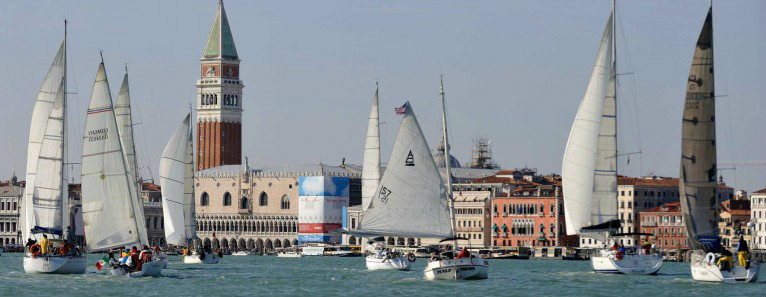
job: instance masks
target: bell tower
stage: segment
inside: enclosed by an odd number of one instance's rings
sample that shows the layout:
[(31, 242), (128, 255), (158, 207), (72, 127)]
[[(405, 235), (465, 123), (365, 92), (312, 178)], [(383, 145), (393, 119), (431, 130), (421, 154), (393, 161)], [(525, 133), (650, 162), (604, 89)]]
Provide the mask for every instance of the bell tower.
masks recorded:
[(239, 69), (240, 63), (222, 0), (218, 4), (218, 9), (201, 59), (200, 78), (196, 84), (197, 89), (196, 110), (196, 143), (197, 147), (196, 156), (197, 169), (202, 170), (223, 165), (241, 165), (241, 146), (242, 90), (244, 86), (239, 77)]

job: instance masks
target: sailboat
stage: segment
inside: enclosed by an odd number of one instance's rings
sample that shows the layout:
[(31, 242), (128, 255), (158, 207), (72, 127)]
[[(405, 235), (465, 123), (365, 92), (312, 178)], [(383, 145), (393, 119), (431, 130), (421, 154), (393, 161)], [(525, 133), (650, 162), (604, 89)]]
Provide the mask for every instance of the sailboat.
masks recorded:
[[(102, 57), (97, 73), (87, 113), (82, 151), (82, 171), (81, 169), (83, 218), (88, 251), (95, 252), (147, 244), (145, 223), (133, 175), (130, 170), (129, 163), (124, 152), (124, 144), (121, 138)], [(132, 271), (123, 266), (112, 266), (109, 271), (114, 275), (126, 275), (132, 277), (162, 275), (162, 262), (151, 258), (141, 265), (140, 269)]]
[(68, 183), (66, 179), (66, 97), (67, 93), (66, 82), (66, 28), (65, 36), (37, 96), (30, 126), (27, 166), (27, 181), (24, 199), (24, 213), (26, 220), (24, 231), (24, 239), (34, 238), (39, 241), (44, 237), (59, 248), (70, 249), (67, 253), (42, 253), (42, 247), (38, 244), (31, 246), (23, 258), (24, 272), (30, 273), (83, 274), (86, 269), (86, 258), (78, 249), (73, 247), (74, 228), (70, 224), (70, 211), (68, 195)]
[(722, 255), (718, 224), (717, 168), (715, 118), (715, 103), (712, 5), (708, 12), (696, 45), (688, 80), (682, 123), (682, 141), (679, 190), (684, 221), (691, 246), (693, 250), (690, 266), (693, 280), (701, 281), (734, 283), (739, 282), (755, 282), (759, 273), (760, 263), (753, 263), (746, 267), (735, 265), (729, 270), (722, 270), (715, 261)]
[[(455, 233), (456, 227), (454, 201), (452, 194), (451, 173), (449, 153), (449, 143), (447, 129), (447, 123), (445, 98), (443, 79), (441, 80), (442, 128), (445, 151), (445, 158), (446, 180), (447, 184), (446, 188), (446, 194), (448, 202), (450, 236), (444, 238), (441, 242), (452, 241), (455, 251), (449, 251), (442, 253), (441, 257), (438, 257), (430, 259), (424, 271), (425, 278), (430, 280), (443, 279), (486, 279), (488, 276), (488, 271), (489, 263), (480, 255), (476, 253), (469, 253), (464, 256), (456, 253), (459, 239), (466, 240), (465, 238), (456, 238)], [(439, 177), (439, 183), (443, 192), (445, 189), (444, 185)]]
[(165, 237), (168, 244), (184, 248), (183, 262), (191, 264), (202, 263), (214, 264), (219, 262), (219, 256), (214, 253), (195, 249), (196, 229), (193, 179), (194, 174), (192, 132), (190, 124), (191, 118), (191, 113), (189, 113), (170, 139), (163, 152), (159, 167), (163, 209), (163, 215), (165, 222)]
[[(133, 127), (134, 126), (129, 85), (129, 78), (127, 66), (125, 66), (125, 72), (117, 98), (114, 107), (114, 111), (118, 129), (129, 172), (133, 178), (137, 201), (134, 203), (135, 211), (140, 217), (144, 217), (142, 195), (141, 197), (142, 184), (138, 168)], [(139, 226), (139, 236), (143, 245), (149, 245), (148, 232), (144, 226)], [(168, 259), (166, 255), (159, 253), (154, 256), (160, 259), (163, 263), (163, 268), (167, 268)]]
[[(567, 234), (577, 234), (587, 236), (608, 244), (609, 235), (652, 235), (639, 233), (627, 234), (616, 233), (621, 225), (617, 217), (617, 156), (617, 103), (615, 17), (616, 6), (613, 0), (612, 11), (603, 34), (589, 84), (571, 129), (563, 159), (562, 174), (566, 228)], [(656, 274), (662, 265), (662, 259), (659, 255), (648, 254), (643, 251), (623, 253), (615, 250), (603, 249), (590, 258), (594, 272), (609, 273), (640, 274)]]

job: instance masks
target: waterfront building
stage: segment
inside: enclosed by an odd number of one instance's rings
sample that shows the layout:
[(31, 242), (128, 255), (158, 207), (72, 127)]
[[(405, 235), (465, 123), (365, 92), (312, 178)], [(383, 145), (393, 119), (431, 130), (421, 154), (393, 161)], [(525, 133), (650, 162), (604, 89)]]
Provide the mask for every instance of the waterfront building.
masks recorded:
[(752, 233), (748, 227), (751, 217), (750, 202), (746, 199), (729, 199), (722, 202), (720, 207), (720, 211), (718, 215), (718, 220), (719, 234), (721, 238), (721, 244), (726, 248), (732, 249), (736, 248), (740, 239), (744, 239), (750, 244), (752, 244)]
[(162, 204), (162, 196), (159, 185), (149, 182), (141, 182), (142, 187), (141, 192), (144, 214), (146, 221), (147, 233), (150, 246), (151, 245), (165, 246), (166, 244), (164, 230), (164, 220)]
[[(474, 248), (484, 248), (490, 246), (491, 242), (490, 230), (491, 220), (490, 212), (491, 200), (491, 191), (459, 191), (453, 193), (456, 229), (456, 236), (466, 238), (468, 246)], [(465, 242), (461, 242), (460, 245), (465, 245)]]
[(223, 165), (241, 165), (242, 90), (244, 86), (239, 76), (240, 72), (240, 60), (238, 56), (232, 33), (222, 1), (219, 1), (218, 7), (200, 62), (200, 78), (196, 83), (197, 90), (196, 107), (196, 150), (196, 162), (199, 171)]
[(17, 178), (14, 174), (11, 180), (0, 187), (0, 246), (16, 245), (22, 243), (23, 241), (21, 237), (21, 228), (19, 224), (20, 212), (20, 207), (25, 188), (18, 182)]
[(680, 252), (689, 248), (685, 229), (684, 220), (680, 207), (680, 202), (674, 201), (651, 208), (640, 211), (637, 221), (640, 221), (640, 232), (653, 234), (648, 238), (641, 236), (641, 241), (646, 240), (655, 245), (655, 248), (663, 252), (668, 258), (676, 258), (681, 254)]
[(491, 193), (491, 224), (489, 228), (491, 239), (490, 246), (497, 247), (572, 246), (576, 243), (576, 236), (568, 236), (564, 234), (563, 198), (561, 191), (561, 176), (553, 175), (544, 176), (537, 174), (536, 169), (524, 168), (518, 169), (497, 171), (494, 175), (476, 179), (468, 183), (457, 184), (463, 189), (482, 189)]
[[(678, 178), (660, 177), (656, 176), (636, 177), (632, 177), (618, 176), (618, 215), (622, 226), (620, 232), (625, 233), (636, 233), (640, 228), (638, 221), (639, 213), (644, 210), (654, 208), (666, 203), (680, 201), (678, 183)], [(733, 189), (720, 182), (718, 190), (719, 201), (723, 201), (732, 198), (734, 193)], [(618, 243), (626, 245), (634, 245), (639, 241), (639, 236), (634, 235), (615, 238)], [(590, 238), (582, 237), (580, 240), (580, 246), (587, 247), (603, 247), (602, 243)]]
[(753, 230), (753, 240), (751, 243), (751, 248), (761, 250), (766, 250), (766, 188), (759, 190), (752, 193), (749, 200), (751, 204), (751, 217)]
[(248, 166), (228, 165), (198, 171), (195, 177), (195, 193), (197, 232), (198, 236), (203, 242), (229, 250), (255, 250), (265, 252), (284, 247), (298, 245), (299, 187), (300, 176), (344, 177), (349, 179), (349, 201), (361, 201), (361, 169), (350, 165), (333, 166), (318, 164), (316, 165), (263, 165), (252, 168)]

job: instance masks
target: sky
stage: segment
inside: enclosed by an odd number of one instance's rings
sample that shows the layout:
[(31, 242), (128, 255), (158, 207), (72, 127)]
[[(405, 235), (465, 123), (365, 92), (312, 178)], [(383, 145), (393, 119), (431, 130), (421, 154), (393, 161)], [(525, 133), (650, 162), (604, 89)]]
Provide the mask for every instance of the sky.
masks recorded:
[[(531, 167), (544, 174), (559, 173), (568, 134), (589, 79), (600, 39), (610, 11), (611, 1), (436, 1), (246, 1), (228, 0), (225, 5), (240, 59), (243, 84), (243, 159), (247, 155), (251, 164), (340, 164), (342, 157), (349, 163), (361, 164), (367, 122), (376, 80), (380, 85), (382, 161), (387, 161), (400, 124), (393, 110), (409, 99), (431, 147), (441, 140), (439, 76), (444, 75), (452, 154), (465, 164), (470, 159), (473, 137), (490, 137), (495, 160), (505, 168)], [(112, 91), (116, 97), (126, 63), (129, 68), (132, 100), (135, 109), (138, 158), (143, 178), (156, 178), (160, 155), (166, 143), (194, 101), (201, 55), (217, 8), (216, 0), (139, 1), (1, 1), (0, 11), (0, 140), (0, 179), (8, 179), (13, 168), (23, 180), (29, 123), (36, 94), (62, 39), (64, 16), (69, 22), (69, 135), (82, 135), (85, 113), (102, 50)], [(679, 176), (681, 113), (692, 53), (710, 2), (702, 0), (618, 0), (619, 152), (632, 154), (620, 158), (620, 174), (634, 176), (651, 175)], [(727, 184), (750, 191), (766, 187), (766, 70), (766, 1), (757, 0), (716, 1), (714, 15), (719, 168)], [(79, 163), (81, 139), (70, 137), (69, 162)], [(761, 165), (725, 165), (758, 160)]]

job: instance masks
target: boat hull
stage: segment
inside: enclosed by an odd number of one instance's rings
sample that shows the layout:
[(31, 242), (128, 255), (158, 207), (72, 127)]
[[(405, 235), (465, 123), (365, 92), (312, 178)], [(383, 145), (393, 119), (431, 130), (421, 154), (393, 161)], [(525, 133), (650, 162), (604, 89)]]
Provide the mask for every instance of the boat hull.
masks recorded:
[(299, 258), (303, 256), (299, 253), (279, 253), (275, 256), (285, 258)]
[(126, 269), (122, 267), (114, 268), (110, 269), (110, 274), (117, 276), (127, 276), (132, 278), (139, 277), (157, 277), (162, 275), (163, 265), (163, 261), (161, 260), (154, 261), (142, 264), (142, 270), (134, 272), (130, 272)]
[(424, 270), (425, 278), (429, 280), (450, 279), (486, 279), (488, 276), (488, 270), (489, 264), (485, 259), (478, 257), (474, 257), (470, 258), (450, 259), (445, 260), (430, 261)]
[(183, 262), (186, 264), (201, 264), (199, 263), (208, 264), (215, 264), (219, 263), (220, 259), (220, 258), (217, 254), (213, 253), (205, 253), (204, 259), (200, 259), (199, 255), (195, 254), (191, 255), (183, 256)]
[(366, 266), (368, 270), (398, 270), (409, 271), (411, 267), (411, 263), (406, 259), (402, 257), (388, 258), (381, 258), (373, 256), (369, 256), (365, 258)]
[(85, 256), (51, 256), (47, 257), (45, 256), (35, 257), (25, 256), (23, 259), (23, 266), (26, 273), (62, 274), (82, 274), (86, 272), (87, 260)]
[(693, 262), (690, 264), (692, 277), (695, 281), (733, 283), (742, 282), (748, 283), (757, 281), (760, 265), (760, 263), (753, 264), (747, 269), (741, 266), (736, 266), (732, 267), (731, 271), (721, 271), (717, 265), (704, 262)]
[(601, 273), (632, 274), (655, 275), (661, 267), (663, 262), (661, 257), (657, 255), (625, 255), (622, 259), (618, 259), (612, 254), (602, 255), (596, 256), (592, 256), (591, 261), (592, 267), (594, 272)]

